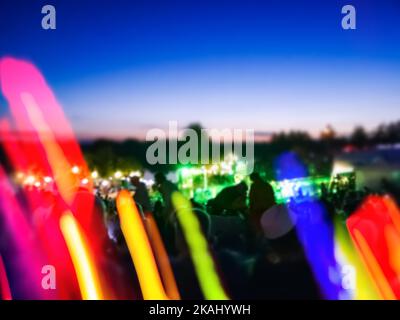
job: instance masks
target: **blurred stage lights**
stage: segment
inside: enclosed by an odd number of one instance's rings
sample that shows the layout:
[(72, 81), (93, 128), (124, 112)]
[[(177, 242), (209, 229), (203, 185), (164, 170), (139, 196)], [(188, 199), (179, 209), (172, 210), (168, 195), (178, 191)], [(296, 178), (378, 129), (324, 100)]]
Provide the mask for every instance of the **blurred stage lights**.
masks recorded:
[(97, 179), (99, 176), (98, 172), (97, 171), (93, 171), (91, 174), (91, 176), (93, 179)]
[(78, 166), (73, 166), (71, 169), (72, 173), (75, 174), (79, 174), (80, 170)]

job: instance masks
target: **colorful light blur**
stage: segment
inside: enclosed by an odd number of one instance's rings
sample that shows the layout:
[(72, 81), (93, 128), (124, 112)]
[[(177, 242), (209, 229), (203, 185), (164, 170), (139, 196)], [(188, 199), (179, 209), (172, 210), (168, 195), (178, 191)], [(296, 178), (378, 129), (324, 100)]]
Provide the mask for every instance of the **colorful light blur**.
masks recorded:
[[(107, 299), (125, 296), (116, 293), (111, 280), (104, 275), (109, 271), (104, 265), (105, 260), (113, 258), (111, 254), (106, 256), (107, 240), (101, 215), (96, 213), (93, 192), (93, 180), (104, 188), (133, 176), (142, 176), (139, 171), (128, 172), (117, 170), (110, 179), (101, 179), (97, 171), (90, 172), (66, 117), (40, 72), (31, 63), (11, 58), (0, 59), (0, 79), (2, 91), (8, 102), (13, 117), (0, 119), (0, 137), (5, 153), (14, 173), (12, 180), (0, 166), (0, 210), (7, 235), (8, 252), (6, 259), (0, 255), (0, 299)], [(400, 299), (400, 212), (394, 200), (388, 196), (370, 196), (347, 221), (347, 230), (343, 223), (330, 221), (324, 206), (318, 200), (320, 185), (329, 183), (331, 177), (310, 177), (305, 167), (294, 153), (285, 153), (276, 160), (276, 180), (272, 183), (278, 203), (286, 203), (296, 224), (296, 231), (323, 295), (326, 299)], [(180, 299), (180, 295), (166, 250), (156, 223), (151, 213), (147, 213), (144, 221), (129, 192), (125, 190), (118, 193), (117, 206), (121, 227), (137, 274), (144, 299)], [(177, 191), (172, 198), (203, 294), (206, 299), (228, 299), (197, 217), (193, 212), (189, 200)], [(223, 188), (245, 179), (234, 158), (208, 167), (194, 168), (183, 167), (178, 170), (180, 189), (189, 190), (189, 195), (203, 203)], [(44, 291), (41, 287), (41, 267), (47, 264), (54, 265), (57, 271), (57, 291)], [(342, 270), (345, 265), (355, 269), (356, 278), (354, 290), (344, 290), (342, 282)], [(225, 176), (225, 182), (213, 185), (213, 176)], [(333, 170), (344, 173), (352, 170), (342, 166)], [(199, 187), (193, 182), (201, 176)]]
[[(214, 164), (210, 166), (194, 167), (183, 166), (177, 169), (178, 184), (179, 188), (183, 194), (199, 203), (205, 203), (216, 196), (220, 191), (226, 187), (231, 186), (243, 180), (246, 181), (247, 175), (237, 169), (241, 165), (233, 160), (227, 163), (223, 162), (219, 164)], [(285, 203), (295, 196), (301, 197), (300, 193), (306, 196), (320, 197), (321, 184), (329, 185), (332, 177), (299, 177), (301, 178), (286, 179), (279, 181), (269, 181), (274, 190), (276, 201), (279, 203)], [(218, 177), (218, 179), (214, 183), (214, 177)], [(225, 167), (230, 169), (223, 170)]]
[(224, 300), (229, 299), (222, 285), (215, 267), (214, 262), (209, 251), (207, 241), (202, 233), (199, 221), (192, 211), (190, 202), (182, 195), (178, 192), (174, 192), (172, 195), (172, 201), (177, 213), (177, 217), (182, 229), (189, 248), (201, 289), (206, 299), (213, 300), (223, 299)]
[(364, 263), (383, 299), (400, 299), (400, 258), (399, 254), (400, 242), (400, 231), (399, 224), (400, 212), (397, 206), (389, 196), (369, 196), (354, 214), (347, 219), (347, 226), (353, 241)]
[(160, 271), (165, 288), (167, 294), (170, 299), (175, 300), (180, 300), (180, 295), (171, 266), (165, 247), (160, 234), (155, 220), (150, 212), (146, 212), (145, 224), (149, 237)]
[[(304, 198), (294, 194), (289, 200), (287, 205), (293, 221), (295, 222), (297, 234), (316, 279), (319, 284), (323, 296), (327, 299), (335, 300), (345, 297), (346, 293), (341, 284), (341, 267), (338, 263), (335, 256), (334, 230), (326, 211), (322, 204), (318, 202), (314, 196), (305, 194)], [(295, 153), (289, 152), (283, 154), (276, 159), (275, 164), (276, 177), (278, 181), (283, 181), (289, 179), (295, 179), (307, 177), (308, 172)]]
[(0, 300), (12, 300), (12, 297), (10, 288), (8, 280), (7, 275), (2, 257), (0, 256)]
[(135, 267), (139, 280), (144, 300), (163, 300), (168, 299), (164, 289), (153, 253), (151, 246), (147, 237), (145, 228), (141, 217), (130, 193), (126, 189), (119, 192), (117, 199), (117, 207), (120, 220), (121, 229), (123, 233)]
[(348, 289), (352, 291), (349, 297), (345, 296), (344, 298), (350, 298), (354, 300), (380, 300), (382, 297), (369, 273), (360, 257), (356, 247), (355, 247), (349, 234), (346, 225), (337, 218), (334, 225), (335, 233), (335, 245), (336, 249), (335, 251), (337, 259), (340, 263), (343, 271), (345, 267), (353, 268), (354, 274), (354, 279), (349, 279), (355, 282), (354, 288), (349, 287)]
[[(13, 266), (13, 272), (16, 276), (10, 288), (15, 290), (18, 294), (13, 294), (13, 297), (20, 298), (32, 298), (37, 299), (52, 298), (52, 295), (49, 295), (39, 289), (41, 279), (40, 274), (41, 266), (45, 264), (45, 261), (38, 251), (38, 244), (32, 237), (33, 231), (26, 217), (22, 207), (18, 202), (15, 196), (15, 191), (9, 181), (2, 167), (0, 165), (0, 211), (3, 216), (3, 221), (5, 229), (5, 238), (12, 253), (5, 262)], [(30, 272), (26, 272), (25, 266), (30, 265)]]
[[(60, 217), (65, 210), (72, 211), (75, 219), (87, 236), (87, 247), (96, 252), (96, 258), (100, 260), (103, 253), (99, 250), (102, 233), (98, 223), (101, 217), (93, 214), (93, 203), (92, 186), (90, 181), (85, 185), (87, 197), (81, 197), (79, 189), (82, 175), (86, 176), (88, 172), (87, 166), (72, 130), (61, 108), (40, 72), (28, 62), (11, 58), (0, 59), (0, 73), (1, 89), (11, 111), (12, 119), (1, 119), (0, 124), (1, 143), (17, 180), (22, 182), (19, 197), (15, 197), (15, 193), (5, 174), (1, 173), (2, 214), (6, 217), (10, 248), (14, 247), (14, 256), (7, 255), (6, 264), (12, 263), (17, 266), (30, 266), (30, 273), (15, 268), (12, 289), (17, 293), (16, 298), (43, 299), (75, 299), (81, 296), (74, 270), (74, 266), (60, 229)], [(56, 290), (43, 290), (41, 286), (41, 267), (50, 264), (57, 270), (57, 281), (58, 285)], [(73, 170), (75, 167), (79, 168), (79, 175), (74, 175)], [(26, 201), (20, 202), (23, 197)]]
[(70, 212), (65, 212), (60, 219), (60, 227), (65, 240), (73, 262), (83, 300), (99, 300), (103, 299), (103, 295), (101, 287), (98, 273), (94, 264), (93, 254), (91, 253), (83, 233), (76, 220)]

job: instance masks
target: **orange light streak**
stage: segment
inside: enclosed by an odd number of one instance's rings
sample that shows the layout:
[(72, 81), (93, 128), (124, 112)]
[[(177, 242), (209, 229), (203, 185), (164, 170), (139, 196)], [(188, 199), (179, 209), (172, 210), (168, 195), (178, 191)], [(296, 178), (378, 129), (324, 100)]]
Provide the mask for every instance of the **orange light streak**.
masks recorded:
[(146, 213), (145, 224), (155, 256), (159, 266), (163, 282), (165, 286), (167, 295), (171, 299), (176, 300), (180, 300), (180, 295), (171, 266), (165, 247), (160, 234), (156, 223), (151, 213)]
[(163, 286), (152, 251), (141, 217), (130, 193), (126, 190), (121, 190), (117, 197), (117, 207), (120, 220), (121, 229), (123, 233), (129, 250), (136, 270), (144, 299), (149, 300), (163, 300), (168, 298), (164, 290)]
[(60, 227), (65, 240), (74, 266), (82, 297), (85, 300), (100, 300), (104, 299), (100, 284), (99, 277), (92, 258), (90, 251), (80, 227), (79, 227), (78, 223), (70, 212), (65, 212), (60, 219)]

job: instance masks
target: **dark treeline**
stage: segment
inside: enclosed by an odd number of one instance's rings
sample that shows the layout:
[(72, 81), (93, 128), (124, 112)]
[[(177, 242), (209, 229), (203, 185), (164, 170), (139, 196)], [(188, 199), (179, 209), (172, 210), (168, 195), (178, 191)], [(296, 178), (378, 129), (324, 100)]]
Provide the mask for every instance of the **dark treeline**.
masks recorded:
[[(272, 178), (273, 160), (280, 154), (287, 151), (295, 151), (308, 165), (310, 170), (310, 174), (322, 174), (329, 173), (330, 169), (332, 156), (344, 146), (345, 142), (338, 139), (333, 139), (328, 141), (314, 140), (303, 134), (291, 132), (287, 134), (282, 134), (273, 138), (271, 142), (257, 143), (254, 146), (254, 153), (256, 170), (266, 173), (269, 178)], [(91, 169), (95, 169), (103, 176), (111, 175), (117, 170), (126, 171), (147, 169), (154, 172), (158, 171), (167, 172), (176, 169), (179, 164), (160, 164), (150, 165), (146, 159), (146, 150), (153, 143), (130, 139), (120, 142), (102, 139), (90, 143), (86, 143), (82, 145), (85, 157)], [(243, 156), (246, 156), (246, 145), (242, 144)], [(221, 157), (224, 153), (224, 146), (220, 145), (220, 151)], [(178, 150), (182, 145), (186, 142), (178, 142)], [(210, 154), (213, 147), (210, 142)], [(167, 141), (167, 152), (169, 150)]]
[[(349, 136), (340, 136), (336, 134), (333, 128), (329, 127), (321, 133), (320, 137), (312, 138), (307, 132), (301, 131), (282, 132), (272, 135), (270, 142), (256, 143), (254, 147), (255, 164), (256, 170), (266, 173), (268, 178), (273, 178), (273, 163), (275, 158), (283, 152), (292, 151), (296, 152), (308, 166), (311, 175), (321, 175), (330, 174), (333, 156), (347, 147), (354, 149), (362, 149), (372, 147), (378, 144), (392, 144), (400, 142), (400, 121), (381, 126), (369, 132), (360, 126), (356, 127)], [(131, 139), (120, 142), (102, 139), (91, 142), (85, 142), (82, 146), (86, 159), (90, 167), (97, 170), (103, 176), (111, 175), (116, 170), (124, 171), (146, 169), (165, 172), (176, 169), (176, 164), (162, 164), (150, 165), (146, 159), (146, 150), (154, 142), (148, 142)], [(197, 132), (201, 127), (197, 124), (192, 126)], [(186, 141), (178, 142), (178, 148), (183, 145)], [(221, 154), (223, 154), (223, 146), (221, 146)], [(246, 150), (244, 144), (241, 150)], [(166, 145), (168, 154), (168, 142)]]
[[(391, 144), (400, 143), (400, 120), (393, 123), (382, 125), (371, 131), (366, 130), (360, 126), (356, 127), (351, 134), (344, 136), (337, 135), (333, 129), (329, 127), (317, 138), (312, 138), (306, 131), (292, 131), (273, 134), (269, 142), (256, 143), (254, 147), (255, 164), (256, 170), (264, 172), (268, 178), (273, 178), (273, 162), (276, 157), (283, 152), (292, 151), (296, 152), (308, 166), (311, 175), (325, 175), (330, 173), (333, 156), (347, 147), (354, 149), (363, 149), (373, 147), (379, 144)], [(150, 165), (146, 159), (146, 151), (153, 142), (149, 142), (130, 139), (119, 141), (101, 139), (93, 141), (81, 143), (84, 154), (90, 168), (95, 169), (103, 176), (111, 175), (117, 170), (127, 171), (148, 169), (153, 172), (158, 171), (165, 172), (176, 169), (176, 165), (170, 164), (162, 164)], [(0, 147), (0, 162), (7, 172), (12, 170), (12, 166), (8, 161), (4, 148)], [(201, 126), (196, 124), (189, 126), (199, 132)], [(178, 144), (178, 148), (186, 142), (181, 140)], [(211, 141), (208, 150), (212, 149)], [(221, 154), (223, 154), (223, 146), (221, 146)], [(241, 150), (246, 150), (244, 144)]]

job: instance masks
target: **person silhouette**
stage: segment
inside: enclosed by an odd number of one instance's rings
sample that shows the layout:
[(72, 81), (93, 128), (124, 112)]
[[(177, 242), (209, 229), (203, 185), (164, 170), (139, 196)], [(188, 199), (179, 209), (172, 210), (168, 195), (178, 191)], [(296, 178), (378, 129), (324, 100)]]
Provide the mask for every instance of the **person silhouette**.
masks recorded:
[(261, 226), (260, 221), (262, 214), (276, 204), (276, 202), (273, 188), (272, 188), (271, 184), (263, 180), (258, 173), (254, 172), (249, 176), (252, 182), (250, 189), (249, 196), (249, 211), (251, 223), (257, 232), (261, 231)]

